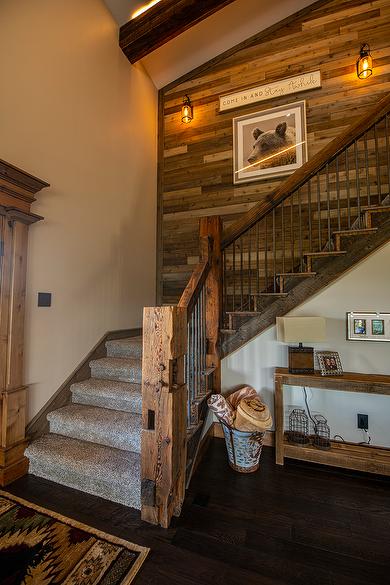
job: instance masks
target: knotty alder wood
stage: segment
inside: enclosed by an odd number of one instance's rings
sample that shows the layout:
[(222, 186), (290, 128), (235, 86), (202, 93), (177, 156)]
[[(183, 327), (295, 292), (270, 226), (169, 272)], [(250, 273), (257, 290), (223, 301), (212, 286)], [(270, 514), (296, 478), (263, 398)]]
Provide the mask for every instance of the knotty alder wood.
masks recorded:
[[(253, 206), (265, 200), (280, 187), (281, 180), (272, 179), (233, 186), (232, 148), (233, 144), (232, 121), (234, 117), (305, 99), (307, 107), (307, 125), (309, 162), (327, 144), (379, 102), (390, 91), (390, 0), (365, 1), (355, 0), (333, 0), (313, 4), (278, 26), (274, 26), (185, 76), (160, 91), (160, 111), (159, 204), (161, 212), (159, 220), (160, 240), (158, 278), (163, 302), (177, 302), (188, 281), (188, 275), (176, 268), (190, 263), (190, 259), (198, 255), (198, 226), (200, 217), (221, 214), (225, 230)], [(218, 96), (314, 70), (321, 70), (322, 88), (271, 100), (219, 114)], [(355, 72), (355, 62), (362, 42), (370, 42), (374, 61), (374, 74), (364, 81), (358, 79)], [(183, 97), (187, 92), (194, 105), (194, 120), (188, 125), (181, 124), (180, 111)], [(178, 148), (177, 154), (164, 158), (163, 151), (174, 152)], [(162, 279), (168, 273), (170, 279)]]
[(0, 428), (0, 485), (4, 486), (27, 472), (28, 460), (24, 457), (27, 396), (27, 389), (23, 384), (24, 318), (26, 282), (26, 271), (28, 226), (42, 218), (32, 213), (29, 208), (35, 200), (35, 194), (49, 184), (0, 159), (0, 239), (2, 243), (2, 254), (0, 258)]
[(120, 28), (119, 45), (131, 63), (134, 63), (206, 18), (235, 0), (163, 0), (139, 16), (131, 20)]
[(341, 376), (323, 376), (318, 372), (311, 374), (290, 374), (287, 368), (276, 368), (274, 373), (275, 389), (275, 417), (276, 429), (275, 433), (276, 463), (283, 466), (285, 457), (362, 471), (379, 474), (390, 475), (390, 449), (367, 445), (361, 445), (350, 443), (343, 443), (332, 441), (330, 450), (324, 451), (311, 446), (299, 446), (291, 444), (285, 439), (284, 424), (284, 410), (283, 385), (303, 386), (329, 390), (379, 394), (390, 396), (390, 376), (350, 372), (346, 372)]

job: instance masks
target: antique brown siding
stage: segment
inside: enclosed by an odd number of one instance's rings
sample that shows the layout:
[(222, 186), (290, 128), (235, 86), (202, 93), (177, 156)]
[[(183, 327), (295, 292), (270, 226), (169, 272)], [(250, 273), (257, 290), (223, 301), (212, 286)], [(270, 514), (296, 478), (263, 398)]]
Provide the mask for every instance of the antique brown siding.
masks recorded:
[[(198, 235), (199, 217), (220, 214), (227, 226), (277, 186), (278, 181), (270, 179), (252, 183), (233, 185), (232, 135), (232, 119), (237, 116), (305, 99), (307, 108), (308, 153), (311, 157), (363, 113), (365, 107), (374, 103), (390, 90), (390, 0), (365, 1), (359, 0), (318, 1), (312, 6), (289, 18), (279, 27), (275, 26), (240, 45), (166, 87), (160, 93), (158, 275), (158, 292), (162, 301), (166, 303), (176, 302), (198, 260)], [(219, 96), (231, 92), (318, 69), (322, 72), (322, 87), (225, 112), (219, 114)], [(358, 80), (355, 71), (355, 62), (362, 42), (370, 43), (374, 61), (374, 75), (366, 80)], [(181, 124), (180, 113), (183, 96), (189, 94), (194, 105), (194, 120), (188, 125)]]

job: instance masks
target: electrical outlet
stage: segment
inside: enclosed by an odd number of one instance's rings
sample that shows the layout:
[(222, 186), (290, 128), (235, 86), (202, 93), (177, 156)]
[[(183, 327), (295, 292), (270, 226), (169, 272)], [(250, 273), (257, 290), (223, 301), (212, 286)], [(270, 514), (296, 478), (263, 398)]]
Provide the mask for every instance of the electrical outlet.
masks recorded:
[(357, 414), (357, 427), (360, 429), (368, 430), (368, 415), (364, 414)]

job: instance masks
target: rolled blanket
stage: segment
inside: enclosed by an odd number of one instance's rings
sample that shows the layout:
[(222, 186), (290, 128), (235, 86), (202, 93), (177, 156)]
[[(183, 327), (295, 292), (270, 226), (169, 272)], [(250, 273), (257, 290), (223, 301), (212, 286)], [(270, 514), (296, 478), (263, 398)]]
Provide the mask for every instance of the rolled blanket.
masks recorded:
[(252, 386), (247, 385), (242, 387), (229, 395), (227, 399), (230, 404), (234, 410), (236, 410), (240, 401), (243, 399), (259, 398), (256, 391)]
[(223, 395), (219, 394), (215, 394), (210, 396), (208, 400), (208, 405), (211, 411), (213, 411), (220, 420), (229, 426), (233, 426), (235, 414), (234, 410), (230, 404)]
[(268, 406), (263, 403), (258, 397), (249, 399), (245, 398), (241, 400), (238, 406), (235, 421), (235, 429), (242, 431), (251, 431), (264, 432), (272, 426), (272, 418)]

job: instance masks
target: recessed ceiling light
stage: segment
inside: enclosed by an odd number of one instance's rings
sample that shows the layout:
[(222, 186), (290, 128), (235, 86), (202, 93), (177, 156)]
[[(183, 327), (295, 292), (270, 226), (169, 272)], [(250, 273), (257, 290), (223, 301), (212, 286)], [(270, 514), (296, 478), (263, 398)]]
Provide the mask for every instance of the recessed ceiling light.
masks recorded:
[(162, 0), (152, 0), (146, 4), (142, 6), (138, 9), (132, 14), (131, 19), (134, 19), (142, 14), (151, 8), (159, 2)]

